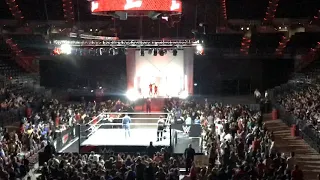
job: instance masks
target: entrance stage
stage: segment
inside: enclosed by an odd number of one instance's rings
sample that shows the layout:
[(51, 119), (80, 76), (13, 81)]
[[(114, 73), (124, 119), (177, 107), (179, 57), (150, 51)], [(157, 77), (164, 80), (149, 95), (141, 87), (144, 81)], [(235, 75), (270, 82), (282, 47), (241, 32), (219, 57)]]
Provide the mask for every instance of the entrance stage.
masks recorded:
[[(191, 95), (193, 94), (193, 85), (194, 87), (193, 78), (194, 48), (183, 48), (183, 50), (175, 50), (176, 54), (166, 48), (166, 53), (162, 54), (147, 53), (141, 54), (140, 50), (132, 49), (128, 49), (126, 58), (127, 78), (127, 95), (133, 97), (136, 99), (154, 97), (158, 98), (159, 97), (179, 97)], [(153, 49), (153, 52), (157, 52), (159, 49)]]
[[(151, 100), (151, 112), (163, 112), (164, 108), (165, 108), (165, 104), (166, 98), (150, 98)], [(134, 108), (135, 112), (146, 112), (146, 101), (149, 99), (137, 99), (139, 100), (135, 101), (135, 105)]]

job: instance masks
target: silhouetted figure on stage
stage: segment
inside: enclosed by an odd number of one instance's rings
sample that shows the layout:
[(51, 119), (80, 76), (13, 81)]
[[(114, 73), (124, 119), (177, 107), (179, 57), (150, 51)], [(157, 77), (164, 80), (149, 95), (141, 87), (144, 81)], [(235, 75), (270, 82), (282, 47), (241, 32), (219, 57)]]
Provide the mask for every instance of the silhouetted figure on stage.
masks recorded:
[(146, 104), (146, 109), (147, 113), (151, 113), (151, 99), (149, 99), (151, 98), (147, 99)]
[(153, 85), (151, 83), (149, 86), (149, 95), (151, 96), (153, 93)]
[(190, 143), (187, 149), (186, 147), (184, 154), (186, 167), (186, 173), (189, 173), (190, 169), (192, 165), (193, 160), (194, 162), (195, 151), (192, 147)]
[(165, 128), (165, 122), (162, 116), (161, 115), (159, 121), (158, 119), (157, 128), (157, 142), (160, 141), (162, 141), (163, 137), (163, 133)]
[(142, 95), (142, 89), (140, 88), (138, 88), (138, 91), (139, 95)]
[(154, 86), (154, 95), (158, 95), (158, 87), (156, 86)]

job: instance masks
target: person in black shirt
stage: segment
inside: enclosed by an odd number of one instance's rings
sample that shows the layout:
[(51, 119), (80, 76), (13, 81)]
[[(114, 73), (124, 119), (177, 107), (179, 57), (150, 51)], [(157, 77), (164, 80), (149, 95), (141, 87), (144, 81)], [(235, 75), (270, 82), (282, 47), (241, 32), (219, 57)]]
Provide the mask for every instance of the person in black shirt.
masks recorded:
[(186, 147), (184, 154), (186, 167), (186, 173), (190, 173), (189, 172), (191, 168), (193, 160), (194, 162), (195, 151), (192, 147), (192, 146), (190, 143), (187, 149)]
[(45, 146), (44, 151), (46, 159), (46, 161), (53, 157), (53, 156), (56, 152), (56, 150), (54, 146), (52, 145), (50, 141), (49, 140), (47, 146)]
[(161, 180), (166, 180), (166, 174), (163, 169), (164, 168), (159, 168), (159, 170), (156, 174), (156, 179)]
[(147, 156), (148, 154), (149, 158), (153, 158), (153, 157), (157, 151), (155, 147), (153, 146), (153, 142), (150, 142), (150, 144), (147, 148)]
[(154, 166), (152, 162), (150, 162), (145, 169), (145, 178), (143, 179), (148, 180), (155, 180), (155, 171)]
[(138, 180), (144, 180), (144, 172), (146, 167), (141, 161), (141, 159), (137, 159), (135, 168), (136, 178)]

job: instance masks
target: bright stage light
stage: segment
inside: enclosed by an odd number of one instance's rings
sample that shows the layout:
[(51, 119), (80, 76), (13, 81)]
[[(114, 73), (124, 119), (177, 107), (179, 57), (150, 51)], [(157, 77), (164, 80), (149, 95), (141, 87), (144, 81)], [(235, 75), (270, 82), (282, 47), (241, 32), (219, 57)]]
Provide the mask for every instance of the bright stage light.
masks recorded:
[(196, 47), (196, 54), (199, 55), (204, 55), (204, 49), (202, 45), (198, 44)]
[(203, 46), (201, 45), (197, 45), (196, 48), (196, 50), (200, 52), (203, 51)]
[(183, 99), (187, 99), (189, 95), (187, 91), (183, 91), (179, 94), (179, 98)]
[(71, 54), (72, 48), (69, 44), (62, 44), (60, 48), (61, 49), (61, 53), (63, 54), (67, 54), (67, 55)]
[(133, 89), (129, 90), (128, 90), (126, 94), (126, 97), (131, 101), (136, 101), (139, 97), (139, 95), (137, 91)]

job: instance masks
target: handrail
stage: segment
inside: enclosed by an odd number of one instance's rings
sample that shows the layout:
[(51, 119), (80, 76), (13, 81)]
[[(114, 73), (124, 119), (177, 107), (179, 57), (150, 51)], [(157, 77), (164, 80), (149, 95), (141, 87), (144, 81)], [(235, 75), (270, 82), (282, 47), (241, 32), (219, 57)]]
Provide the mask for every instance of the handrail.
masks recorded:
[[(151, 126), (158, 125), (158, 123), (130, 123), (128, 124), (129, 126), (140, 125)], [(104, 125), (105, 126), (110, 126), (125, 125), (122, 123), (99, 123), (101, 124), (96, 124), (96, 126)], [(93, 126), (95, 126), (94, 124)]]
[(299, 132), (299, 136), (303, 139), (314, 149), (319, 153), (320, 153), (320, 134), (312, 127), (306, 122), (294, 116), (289, 112), (287, 112), (280, 103), (279, 105), (275, 97), (277, 92), (288, 90), (286, 89), (290, 88), (290, 84), (285, 84), (281, 86), (279, 86), (271, 90), (270, 91), (270, 95), (271, 101), (273, 105), (278, 111), (279, 115), (279, 119), (280, 119), (290, 127), (293, 125), (297, 125)]
[(136, 112), (104, 112), (105, 114), (114, 115), (130, 114), (131, 115), (167, 115), (171, 113), (159, 112), (152, 113)]

